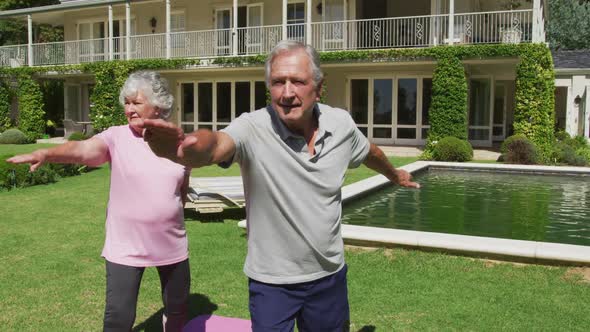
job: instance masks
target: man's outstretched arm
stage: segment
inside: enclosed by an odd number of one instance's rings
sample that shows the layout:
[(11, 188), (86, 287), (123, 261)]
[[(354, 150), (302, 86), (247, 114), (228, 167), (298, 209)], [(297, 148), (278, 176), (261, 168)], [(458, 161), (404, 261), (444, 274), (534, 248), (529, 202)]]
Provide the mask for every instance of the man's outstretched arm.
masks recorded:
[(411, 175), (407, 172), (403, 170), (395, 169), (391, 164), (381, 149), (376, 145), (371, 143), (369, 152), (367, 157), (364, 163), (369, 168), (374, 170), (388, 178), (391, 182), (396, 183), (402, 186), (407, 187), (420, 188), (419, 184), (411, 181)]
[(156, 120), (144, 120), (144, 127), (145, 129), (144, 138), (148, 143), (155, 154), (161, 157), (167, 158), (175, 162), (194, 168), (229, 161), (235, 153), (235, 144), (231, 138), (226, 134), (222, 132), (215, 132), (205, 129), (201, 129), (189, 134), (184, 134), (182, 129), (171, 123), (158, 119)]

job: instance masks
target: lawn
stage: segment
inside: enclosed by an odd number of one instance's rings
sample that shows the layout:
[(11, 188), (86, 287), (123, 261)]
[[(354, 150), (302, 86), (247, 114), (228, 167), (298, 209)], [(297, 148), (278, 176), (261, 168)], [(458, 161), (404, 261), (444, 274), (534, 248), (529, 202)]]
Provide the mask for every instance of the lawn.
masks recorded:
[[(349, 291), (352, 331), (439, 330), (586, 330), (590, 323), (590, 285), (570, 268), (499, 263), (438, 253), (399, 249), (371, 249), (349, 248), (346, 253), (349, 270)], [(0, 192), (0, 257), (4, 267), (0, 272), (0, 306), (3, 310), (0, 321), (3, 331), (92, 331), (101, 329), (104, 301), (104, 262), (100, 255), (104, 239), (104, 223), (109, 174), (108, 166), (86, 174), (63, 179), (54, 184)], [(192, 285), (191, 290), (191, 317), (203, 313), (248, 318), (247, 293), (247, 279), (241, 271), (246, 252), (246, 238), (234, 219), (203, 220), (196, 216), (188, 216), (187, 223), (189, 238)], [(159, 319), (161, 307), (159, 282), (155, 269), (148, 269), (144, 276), (139, 298), (135, 331), (161, 331)], [(237, 175), (240, 171), (235, 166), (227, 170), (211, 167), (192, 171), (197, 176)], [(347, 174), (347, 183), (374, 174), (364, 167)], [(0, 146), (0, 155), (17, 152), (19, 148)], [(409, 163), (413, 158), (394, 158), (395, 163)]]

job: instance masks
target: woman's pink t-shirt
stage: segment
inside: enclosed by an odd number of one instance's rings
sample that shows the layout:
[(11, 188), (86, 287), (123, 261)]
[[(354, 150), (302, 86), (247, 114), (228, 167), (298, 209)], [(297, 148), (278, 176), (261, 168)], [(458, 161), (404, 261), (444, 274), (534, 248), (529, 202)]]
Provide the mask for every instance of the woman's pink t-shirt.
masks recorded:
[(188, 259), (188, 246), (185, 228), (181, 190), (185, 176), (190, 170), (167, 159), (158, 157), (154, 154), (142, 137), (138, 135), (127, 125), (110, 128), (96, 135), (108, 145), (111, 172), (110, 189), (106, 221), (106, 237), (102, 255), (107, 260), (114, 263), (137, 267), (158, 266), (176, 263)]

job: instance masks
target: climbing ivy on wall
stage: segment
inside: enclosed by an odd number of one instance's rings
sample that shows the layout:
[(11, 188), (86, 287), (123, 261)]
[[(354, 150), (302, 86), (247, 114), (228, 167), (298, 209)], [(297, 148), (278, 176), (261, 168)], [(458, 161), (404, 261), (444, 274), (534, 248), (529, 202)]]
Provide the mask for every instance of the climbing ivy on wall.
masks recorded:
[(8, 88), (4, 82), (0, 81), (0, 133), (11, 127), (10, 108), (11, 102), (10, 92)]
[[(487, 59), (497, 57), (508, 57), (519, 58), (516, 74), (516, 98), (514, 128), (515, 133), (523, 134), (537, 144), (542, 152), (543, 156), (547, 156), (553, 139), (554, 105), (554, 77), (552, 59), (549, 49), (543, 44), (501, 44), (495, 45), (442, 46), (427, 48), (328, 52), (319, 54), (323, 63), (339, 63), (394, 62), (422, 60), (435, 60), (437, 64), (433, 78), (433, 98), (430, 111), (430, 121), (429, 142), (448, 136), (454, 136), (461, 139), (467, 138), (467, 83), (462, 61), (470, 59)], [(0, 77), (5, 79), (17, 75), (26, 74), (28, 82), (35, 82), (31, 79), (32, 75), (53, 71), (64, 73), (73, 71), (94, 74), (96, 83), (91, 100), (94, 105), (91, 114), (94, 128), (101, 130), (113, 125), (124, 123), (125, 119), (122, 109), (118, 102), (119, 90), (130, 72), (142, 69), (162, 70), (167, 69), (180, 69), (198, 65), (200, 60), (184, 59), (166, 60), (154, 59), (150, 60), (115, 61), (70, 66), (0, 68)], [(27, 82), (28, 91), (19, 91), (19, 101), (26, 100), (28, 109), (25, 123), (29, 132), (42, 133), (43, 124), (39, 125), (40, 130), (31, 131), (31, 125), (44, 117), (38, 115), (32, 116), (31, 112), (42, 112), (42, 107), (32, 105), (41, 105), (42, 99), (33, 97), (39, 93)], [(266, 56), (260, 55), (247, 57), (228, 57), (212, 59), (211, 64), (222, 67), (263, 66)], [(9, 98), (0, 93), (0, 100)]]
[(541, 48), (531, 48), (526, 50), (520, 62), (517, 66), (516, 93), (515, 99), (516, 103), (514, 118), (514, 130), (515, 134), (522, 134), (533, 141), (538, 148), (543, 162), (549, 161), (554, 140), (554, 126), (555, 119), (554, 100), (555, 96), (554, 92), (555, 88), (554, 84), (555, 78), (552, 57), (548, 50)]
[(31, 75), (25, 72), (17, 74), (18, 88), (19, 114), (18, 119), (18, 127), (27, 137), (31, 142), (38, 138), (41, 138), (45, 131), (43, 96), (39, 85)]
[(433, 76), (432, 99), (429, 115), (430, 128), (428, 138), (428, 143), (450, 136), (465, 140), (467, 139), (467, 95), (468, 91), (464, 68), (462, 62), (458, 57), (450, 55), (439, 56)]

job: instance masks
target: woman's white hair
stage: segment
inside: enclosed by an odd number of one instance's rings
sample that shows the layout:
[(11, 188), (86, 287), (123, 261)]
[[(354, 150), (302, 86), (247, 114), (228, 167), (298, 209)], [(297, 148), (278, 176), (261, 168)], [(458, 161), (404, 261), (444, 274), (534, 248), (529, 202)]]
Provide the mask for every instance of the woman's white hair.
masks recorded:
[(289, 53), (301, 49), (306, 53), (309, 59), (310, 67), (312, 72), (313, 82), (315, 87), (319, 86), (322, 82), (324, 77), (322, 70), (320, 68), (320, 60), (318, 52), (311, 46), (294, 40), (282, 40), (273, 48), (268, 57), (265, 64), (265, 76), (267, 88), (270, 88), (270, 75), (273, 62), (277, 56), (284, 53)]
[(135, 98), (140, 90), (147, 100), (149, 104), (159, 109), (160, 118), (165, 119), (170, 116), (174, 100), (174, 96), (170, 93), (167, 80), (160, 76), (160, 74), (154, 71), (138, 71), (130, 74), (123, 86), (120, 93), (119, 98), (120, 103), (124, 106), (126, 98)]

